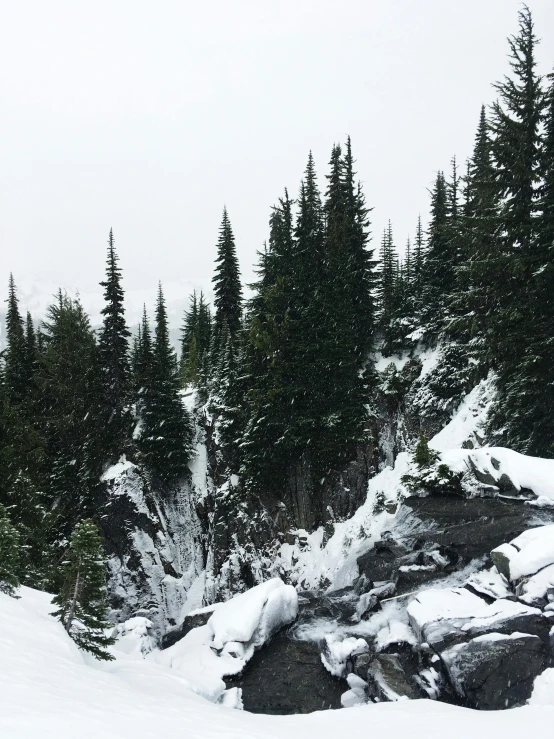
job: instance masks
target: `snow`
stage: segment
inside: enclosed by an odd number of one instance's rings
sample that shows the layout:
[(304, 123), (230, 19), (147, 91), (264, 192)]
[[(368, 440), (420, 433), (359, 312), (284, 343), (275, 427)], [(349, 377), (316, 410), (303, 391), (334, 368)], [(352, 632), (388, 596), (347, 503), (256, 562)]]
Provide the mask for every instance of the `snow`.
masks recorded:
[(377, 353), (375, 359), (375, 371), (382, 372), (388, 368), (392, 364), (398, 371), (402, 370), (405, 365), (409, 361), (410, 357), (405, 355), (401, 357), (393, 356), (386, 357), (379, 353)]
[(533, 575), (542, 569), (554, 563), (554, 523), (527, 530), (507, 544), (504, 544), (492, 551), (493, 560), (496, 553), (507, 559), (507, 564), (509, 571), (509, 580), (516, 581), (527, 576)]
[(488, 377), (473, 388), (462, 401), (457, 409), (453, 414), (450, 422), (429, 441), (429, 446), (440, 452), (444, 452), (461, 447), (468, 440), (477, 441), (476, 432), (480, 432), (485, 423), (494, 394), (492, 390), (492, 377)]
[[(518, 490), (525, 489), (531, 490), (536, 496), (554, 500), (554, 460), (538, 458), (527, 456), (503, 447), (490, 447), (473, 450), (462, 450), (450, 449), (441, 453), (441, 461), (449, 466), (453, 471), (466, 472), (471, 469), (471, 464), (484, 474), (490, 475), (497, 482), (504, 474)], [(440, 433), (429, 443), (438, 449), (435, 442)]]
[(204, 612), (212, 614), (206, 625), (193, 629), (174, 645), (162, 651), (158, 650), (147, 656), (149, 660), (174, 670), (194, 685), (194, 690), (213, 702), (224, 701), (227, 706), (231, 699), (225, 691), (224, 677), (240, 673), (256, 651), (280, 628), (297, 618), (298, 598), (294, 587), (285, 584), (277, 577), (238, 595), (226, 602), (195, 611), (192, 615)]
[(554, 671), (548, 671), (539, 678), (530, 706), (503, 712), (478, 712), (430, 701), (410, 701), (356, 706), (346, 711), (323, 711), (309, 715), (283, 716), (265, 716), (230, 710), (223, 705), (214, 705), (195, 693), (193, 685), (175, 670), (151, 660), (120, 652), (113, 663), (100, 663), (77, 650), (59, 623), (50, 616), (50, 596), (22, 587), (19, 600), (0, 594), (0, 655), (1, 659), (0, 684), (2, 707), (0, 714), (0, 736), (12, 739), (120, 739), (150, 739), (154, 736), (183, 737), (191, 739), (302, 739), (311, 736), (321, 739), (334, 739), (338, 736), (365, 736), (369, 726), (375, 735), (383, 734), (392, 739), (441, 739), (446, 734), (464, 736), (469, 734), (475, 739), (489, 739), (492, 735), (506, 739), (517, 739), (532, 726), (537, 735), (549, 736), (554, 718)]
[(272, 636), (282, 626), (290, 623), (296, 618), (298, 609), (298, 597), (295, 589), (291, 585), (286, 585), (278, 578), (273, 578), (231, 599), (215, 610), (208, 622), (208, 626), (213, 636), (213, 648), (221, 650), (227, 642), (238, 642), (260, 646)]
[(323, 664), (330, 674), (336, 677), (344, 677), (346, 672), (347, 662), (352, 656), (366, 653), (370, 650), (367, 643), (364, 639), (353, 637), (347, 637), (342, 639), (335, 634), (329, 634), (325, 636), (321, 659)]
[(500, 599), (489, 605), (485, 601), (464, 588), (438, 589), (423, 590), (411, 600), (407, 609), (410, 622), (419, 639), (432, 644), (441, 640), (444, 634), (456, 627), (463, 632), (471, 633), (480, 630), (493, 629), (502, 623), (517, 617), (536, 615), (541, 616), (541, 610), (510, 600)]
[(136, 467), (132, 462), (126, 460), (124, 454), (120, 461), (114, 465), (110, 466), (104, 473), (102, 476), (102, 481), (107, 481), (112, 480), (120, 476), (128, 470), (132, 469)]

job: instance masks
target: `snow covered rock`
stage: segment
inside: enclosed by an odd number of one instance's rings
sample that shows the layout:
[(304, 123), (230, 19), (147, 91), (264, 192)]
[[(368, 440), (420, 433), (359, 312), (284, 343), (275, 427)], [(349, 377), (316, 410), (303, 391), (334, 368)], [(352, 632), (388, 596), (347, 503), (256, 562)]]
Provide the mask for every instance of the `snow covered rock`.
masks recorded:
[(200, 524), (194, 509), (193, 491), (188, 483), (161, 493), (150, 489), (148, 482), (137, 465), (123, 461), (107, 469), (103, 477), (107, 487), (107, 500), (98, 513), (105, 541), (109, 569), (108, 596), (112, 608), (111, 617), (114, 621), (124, 621), (135, 616), (144, 616), (151, 620), (159, 634), (180, 621), (182, 612), (202, 604), (203, 587), (196, 593), (197, 601), (190, 599), (191, 589), (203, 570)]
[(326, 669), (335, 677), (344, 677), (351, 672), (351, 661), (354, 656), (366, 654), (369, 650), (367, 642), (363, 638), (347, 637), (343, 639), (334, 634), (330, 634), (325, 636), (321, 646), (321, 660)]
[(499, 599), (491, 604), (464, 588), (453, 588), (449, 589), (433, 589), (421, 592), (410, 601), (407, 610), (411, 625), (421, 642), (425, 642), (438, 652), (457, 642), (465, 642), (475, 637), (494, 632), (505, 634), (521, 631), (540, 637), (543, 641), (547, 642), (549, 625), (540, 610), (511, 600)]
[(519, 536), (508, 543), (502, 545), (491, 552), (491, 557), (499, 572), (512, 582), (516, 582), (523, 578), (534, 574), (545, 567), (554, 563), (554, 524), (527, 530)]
[(213, 612), (206, 625), (212, 634), (212, 650), (221, 651), (230, 643), (238, 643), (244, 646), (243, 658), (248, 661), (255, 649), (261, 646), (273, 636), (279, 629), (295, 620), (298, 612), (298, 597), (294, 587), (285, 584), (278, 578), (273, 578), (243, 593), (220, 605)]
[(213, 702), (238, 703), (237, 695), (226, 698), (224, 677), (240, 674), (258, 647), (262, 646), (282, 627), (290, 623), (296, 618), (298, 607), (298, 597), (293, 587), (285, 584), (278, 578), (274, 578), (211, 608), (201, 610), (211, 613), (206, 624), (192, 629), (183, 638), (168, 648), (149, 655), (151, 659), (179, 671), (183, 676), (196, 684), (198, 692)]
[[(549, 500), (554, 500), (554, 460), (531, 457), (503, 447), (492, 447), (471, 450), (461, 449), (452, 449), (442, 453), (440, 461), (445, 464), (454, 472), (463, 473), (468, 492), (471, 492), (471, 477), (475, 478), (481, 486), (492, 488), (501, 493), (516, 495), (531, 493), (538, 498), (543, 497)], [(473, 492), (480, 493), (478, 484)]]
[(368, 702), (367, 688), (368, 686), (367, 682), (351, 672), (346, 679), (350, 689), (341, 695), (341, 705), (345, 708), (363, 704)]
[(151, 652), (156, 646), (156, 641), (154, 633), (153, 624), (150, 620), (144, 617), (134, 617), (116, 626), (112, 634), (117, 640), (112, 650), (116, 652), (122, 652), (126, 654), (132, 654), (145, 655)]
[(442, 653), (441, 658), (454, 688), (459, 697), (463, 698), (469, 707), (485, 710), (494, 710), (503, 709), (524, 704), (531, 696), (534, 679), (546, 668), (546, 648), (542, 641), (534, 635), (516, 632), (511, 634), (491, 633), (477, 637), (466, 643), (458, 644)]

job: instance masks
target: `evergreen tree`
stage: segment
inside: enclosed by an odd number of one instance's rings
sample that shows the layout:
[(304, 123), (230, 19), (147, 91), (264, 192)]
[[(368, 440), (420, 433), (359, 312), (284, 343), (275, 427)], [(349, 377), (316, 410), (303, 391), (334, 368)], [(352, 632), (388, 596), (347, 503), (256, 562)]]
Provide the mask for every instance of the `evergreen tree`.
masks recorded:
[(417, 306), (421, 308), (421, 302), (423, 290), (424, 263), (425, 259), (425, 250), (424, 237), (421, 219), (421, 216), (418, 216), (418, 221), (416, 231), (416, 235), (414, 247), (413, 266), (413, 272), (414, 290)]
[(23, 319), (20, 314), (15, 283), (12, 275), (10, 273), (8, 298), (7, 302), (6, 327), (7, 349), (5, 355), (5, 380), (7, 392), (11, 403), (15, 405), (21, 404), (25, 401), (28, 388), (29, 371)]
[(429, 467), (433, 460), (433, 455), (428, 445), (426, 437), (420, 432), (414, 455), (414, 461), (420, 468)]
[[(170, 343), (167, 315), (162, 288), (160, 283), (156, 309), (156, 333), (152, 353), (151, 373), (145, 375), (142, 416), (143, 424), (141, 429), (140, 444), (146, 462), (155, 475), (165, 482), (172, 481), (187, 473), (187, 464), (191, 453), (192, 435), (192, 423), (179, 395), (180, 383), (176, 353)], [(142, 330), (143, 353), (148, 362), (147, 352), (149, 337), (148, 324), (145, 320)]]
[(537, 42), (529, 9), (525, 5), (519, 14), (519, 33), (509, 40), (512, 76), (495, 85), (500, 97), (493, 107), (493, 153), (496, 169), (496, 179), (501, 199), (500, 214), (502, 221), (501, 248), (495, 269), (503, 276), (499, 284), (499, 306), (496, 311), (491, 339), (493, 360), (498, 372), (498, 398), (490, 418), (490, 427), (497, 431), (501, 443), (526, 453), (552, 455), (552, 427), (547, 407), (552, 405), (551, 396), (545, 404), (544, 391), (551, 386), (551, 371), (544, 359), (544, 343), (551, 335), (551, 329), (542, 304), (544, 298), (538, 285), (543, 282), (544, 266), (550, 256), (545, 254), (540, 236), (541, 208), (539, 183), (542, 172), (542, 145), (540, 127), (545, 101), (540, 78), (536, 72), (535, 49)]
[(113, 660), (113, 656), (105, 649), (116, 641), (112, 638), (105, 633), (110, 627), (107, 617), (108, 609), (106, 593), (106, 561), (98, 529), (91, 519), (83, 519), (76, 526), (72, 534), (69, 548), (62, 566), (63, 574), (63, 582), (60, 592), (51, 602), (59, 608), (52, 614), (60, 620), (69, 635), (79, 648), (92, 654), (98, 659), (108, 661)]
[(41, 393), (41, 423), (45, 434), (46, 452), (47, 496), (56, 513), (55, 527), (59, 546), (63, 545), (76, 521), (84, 515), (91, 514), (98, 506), (101, 492), (100, 479), (103, 464), (102, 419), (98, 413), (101, 396), (98, 366), (98, 350), (89, 319), (78, 299), (71, 299), (60, 291), (55, 302), (47, 309), (47, 318), (44, 324), (44, 350), (38, 379)]
[(105, 305), (101, 312), (103, 316), (103, 325), (100, 333), (98, 345), (99, 368), (102, 389), (100, 413), (103, 417), (103, 442), (107, 455), (112, 461), (118, 458), (126, 446), (129, 429), (128, 407), (130, 388), (129, 341), (130, 333), (125, 322), (123, 301), (124, 293), (121, 284), (121, 270), (118, 265), (118, 258), (115, 251), (113, 231), (109, 231), (106, 279), (100, 283), (104, 290)]
[(242, 290), (234, 237), (226, 208), (224, 208), (217, 248), (216, 267), (213, 279), (214, 289), (215, 327), (216, 351), (219, 351), (218, 340), (224, 325), (227, 325), (230, 334), (234, 337), (240, 328), (242, 311)]
[(452, 268), (452, 256), (450, 252), (450, 239), (448, 219), (449, 211), (448, 192), (445, 178), (443, 172), (439, 170), (431, 196), (431, 217), (428, 232), (424, 273), (424, 293), (423, 297), (424, 311), (424, 320), (427, 322), (431, 340), (436, 339), (442, 321), (445, 296), (452, 287), (454, 279)]
[(19, 576), (20, 554), (19, 534), (15, 527), (12, 525), (4, 507), (0, 503), (0, 593), (4, 593), (13, 596), (19, 586)]

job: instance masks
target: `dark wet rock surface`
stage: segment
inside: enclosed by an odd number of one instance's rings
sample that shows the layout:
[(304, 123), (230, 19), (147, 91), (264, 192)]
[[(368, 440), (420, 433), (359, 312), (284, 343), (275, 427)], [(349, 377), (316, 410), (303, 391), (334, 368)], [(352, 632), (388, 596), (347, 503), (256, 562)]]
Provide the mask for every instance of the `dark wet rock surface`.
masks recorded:
[(311, 712), (326, 709), (336, 709), (341, 707), (340, 697), (348, 688), (346, 682), (333, 677), (323, 666), (318, 645), (308, 642), (295, 640), (289, 631), (282, 631), (273, 638), (269, 644), (255, 654), (242, 676), (235, 680), (226, 682), (228, 687), (239, 686), (242, 690), (244, 709), (254, 713), (277, 714), (282, 715)]

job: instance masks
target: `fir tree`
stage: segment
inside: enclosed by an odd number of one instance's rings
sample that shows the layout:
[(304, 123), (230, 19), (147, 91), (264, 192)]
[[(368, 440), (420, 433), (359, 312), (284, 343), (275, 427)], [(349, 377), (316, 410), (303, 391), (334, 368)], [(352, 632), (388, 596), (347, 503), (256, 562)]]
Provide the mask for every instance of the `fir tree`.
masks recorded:
[(229, 333), (234, 337), (240, 328), (242, 311), (242, 290), (234, 236), (226, 208), (224, 208), (217, 248), (216, 267), (213, 279), (214, 293), (216, 346), (224, 324), (228, 327)]
[(56, 512), (56, 526), (58, 541), (62, 547), (77, 519), (93, 512), (99, 504), (100, 480), (103, 463), (102, 420), (98, 413), (101, 398), (98, 365), (98, 351), (89, 319), (78, 299), (71, 299), (60, 291), (55, 302), (47, 309), (47, 318), (44, 324), (44, 352), (38, 379), (41, 393), (41, 421), (44, 429), (46, 448), (47, 497)]
[(20, 314), (16, 288), (13, 277), (10, 273), (8, 298), (7, 302), (6, 327), (7, 348), (5, 356), (5, 380), (8, 397), (14, 406), (24, 402), (28, 388), (29, 371), (23, 319)]
[(500, 211), (503, 227), (500, 252), (495, 269), (503, 276), (498, 285), (499, 306), (496, 310), (491, 338), (493, 362), (497, 370), (498, 399), (490, 416), (490, 428), (497, 431), (501, 443), (526, 453), (552, 455), (552, 426), (543, 410), (552, 404), (551, 396), (545, 404), (544, 389), (550, 387), (551, 375), (545, 355), (543, 343), (551, 337), (551, 329), (542, 304), (545, 297), (538, 285), (543, 281), (544, 267), (551, 256), (544, 251), (540, 236), (541, 208), (539, 184), (542, 170), (540, 125), (545, 103), (540, 77), (536, 73), (535, 48), (537, 42), (529, 9), (525, 6), (519, 14), (519, 33), (509, 40), (512, 75), (496, 85), (500, 99), (493, 105), (493, 154), (496, 167), (496, 180), (501, 198)]
[(426, 437), (420, 432), (414, 455), (414, 461), (418, 466), (420, 468), (429, 467), (433, 461), (433, 454), (430, 449)]
[(98, 347), (99, 367), (102, 391), (100, 412), (104, 419), (103, 430), (103, 442), (107, 455), (113, 460), (119, 457), (125, 447), (129, 429), (129, 421), (127, 408), (130, 390), (129, 341), (130, 333), (126, 326), (123, 306), (124, 294), (121, 284), (121, 270), (118, 265), (118, 258), (115, 251), (113, 231), (109, 231), (106, 279), (100, 283), (104, 290), (105, 305), (101, 312), (103, 316), (103, 324), (99, 338)]
[[(191, 451), (192, 435), (192, 423), (179, 395), (180, 383), (176, 354), (170, 343), (167, 313), (162, 288), (160, 283), (156, 311), (156, 333), (152, 353), (152, 362), (150, 376), (145, 375), (142, 416), (143, 422), (140, 439), (140, 445), (146, 462), (155, 475), (165, 482), (170, 482), (185, 474)], [(148, 349), (149, 334), (147, 320), (142, 327), (143, 351)]]
[(4, 507), (0, 503), (0, 593), (4, 593), (9, 595), (14, 596), (19, 585), (20, 546), (18, 530), (12, 525)]
[(80, 649), (91, 653), (98, 659), (108, 661), (113, 660), (113, 656), (105, 649), (116, 641), (112, 638), (105, 633), (110, 627), (107, 617), (108, 609), (106, 593), (106, 561), (98, 529), (91, 519), (83, 519), (76, 526), (72, 534), (69, 548), (62, 566), (63, 574), (63, 582), (60, 592), (51, 602), (59, 608), (52, 615), (59, 619), (67, 632)]

